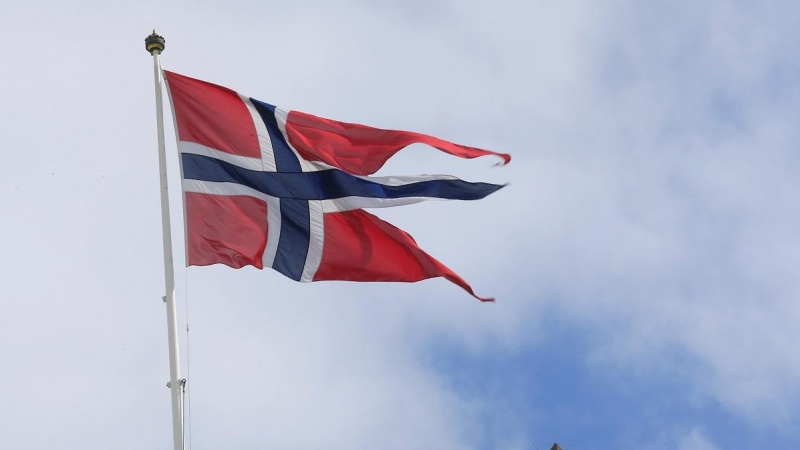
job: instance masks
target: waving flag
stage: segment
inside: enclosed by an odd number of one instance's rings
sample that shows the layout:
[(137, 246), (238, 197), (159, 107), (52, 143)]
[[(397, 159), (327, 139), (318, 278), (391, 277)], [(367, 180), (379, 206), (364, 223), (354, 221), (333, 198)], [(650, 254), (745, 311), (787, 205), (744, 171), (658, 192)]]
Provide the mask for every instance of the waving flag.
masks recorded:
[(409, 234), (362, 210), (434, 200), (472, 200), (482, 198), (503, 187), (495, 184), (466, 182), (450, 176), (370, 177), (394, 154), (412, 143), (423, 143), (464, 159), (493, 154), (509, 162), (509, 155), (459, 145), (419, 133), (381, 129), (330, 120), (264, 103), (221, 86), (165, 71), (177, 129), (185, 201), (188, 265), (224, 264), (237, 269), (250, 264), (260, 269), (270, 267), (292, 279), (303, 282), (330, 280), (413, 282), (434, 277), (444, 277), (485, 302), (493, 299), (478, 297), (463, 279), (419, 248)]

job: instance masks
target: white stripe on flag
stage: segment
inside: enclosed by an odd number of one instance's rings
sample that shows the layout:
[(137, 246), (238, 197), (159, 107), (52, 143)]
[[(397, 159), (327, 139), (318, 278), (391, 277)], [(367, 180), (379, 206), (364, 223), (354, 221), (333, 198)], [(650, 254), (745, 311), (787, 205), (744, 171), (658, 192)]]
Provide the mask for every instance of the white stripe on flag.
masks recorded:
[(183, 186), (184, 192), (188, 192), (224, 196), (248, 196), (257, 198), (267, 202), (271, 199), (275, 198), (246, 186), (236, 183), (218, 182), (214, 182), (190, 179), (183, 179)]
[(217, 159), (245, 169), (260, 171), (264, 168), (261, 158), (254, 158), (231, 154), (192, 142), (184, 141), (178, 141), (179, 153), (193, 154)]
[(300, 282), (311, 282), (313, 279), (320, 265), (324, 246), (324, 221), (322, 201), (308, 201), (310, 217), (310, 238), (307, 256)]
[(277, 252), (281, 234), (281, 230), (282, 218), (279, 198), (269, 196), (267, 202), (267, 214), (268, 234), (266, 247), (262, 257), (262, 263), (265, 268), (272, 268), (274, 263)]
[(238, 94), (241, 99), (244, 103), (249, 111), (255, 127), (257, 134), (261, 151), (262, 170), (268, 172), (277, 172), (274, 153), (270, 137), (267, 129), (262, 117), (255, 108), (250, 99), (242, 94)]
[(381, 198), (375, 198), (351, 196), (334, 199), (323, 200), (320, 202), (324, 213), (349, 211), (351, 210), (369, 208), (381, 208), (405, 205), (429, 201), (444, 201), (448, 199), (432, 197)]
[(352, 175), (358, 178), (377, 183), (389, 186), (400, 186), (420, 182), (442, 180), (460, 180), (457, 177), (448, 175), (435, 174), (437, 175), (398, 176), (380, 176), (376, 177), (372, 176), (366, 176)]

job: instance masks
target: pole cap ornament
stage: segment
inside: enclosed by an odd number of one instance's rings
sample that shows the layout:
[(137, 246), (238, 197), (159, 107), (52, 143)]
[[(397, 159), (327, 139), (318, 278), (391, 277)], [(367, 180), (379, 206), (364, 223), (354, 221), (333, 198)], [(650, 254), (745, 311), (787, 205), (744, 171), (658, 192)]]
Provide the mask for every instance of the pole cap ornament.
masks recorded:
[(160, 53), (164, 51), (165, 45), (165, 39), (161, 36), (157, 34), (155, 30), (153, 30), (153, 33), (148, 36), (145, 40), (146, 50), (152, 54), (156, 49)]

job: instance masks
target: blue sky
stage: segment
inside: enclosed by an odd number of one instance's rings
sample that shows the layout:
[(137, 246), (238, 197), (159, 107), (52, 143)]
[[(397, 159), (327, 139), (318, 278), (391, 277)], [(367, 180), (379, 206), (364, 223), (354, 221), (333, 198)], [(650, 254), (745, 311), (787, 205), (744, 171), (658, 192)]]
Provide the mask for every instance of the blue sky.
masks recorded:
[[(383, 449), (548, 449), (556, 440), (567, 450), (607, 449), (708, 450), (772, 446), (792, 449), (800, 443), (800, 360), (795, 349), (800, 337), (798, 158), (800, 94), (800, 7), (793, 2), (687, 1), (494, 1), (490, 2), (358, 0), (267, 3), (250, 1), (18, 2), (0, 7), (0, 36), (12, 45), (0, 70), (0, 121), (4, 139), (1, 188), (0, 331), (0, 448), (170, 448), (168, 380), (152, 69), (143, 41), (154, 27), (167, 38), (164, 68), (227, 86), (266, 102), (346, 121), (424, 132), (462, 143), (513, 154), (511, 165), (496, 169), (490, 159), (460, 160), (417, 145), (394, 157), (379, 174), (443, 173), (510, 186), (481, 201), (420, 204), (378, 211), (377, 215), (411, 233), (423, 248), (470, 281), (479, 295), (497, 297), (497, 304), (483, 305), (442, 279), (410, 284), (295, 283), (273, 272), (219, 267), (182, 269), (182, 229), (175, 227), (180, 325), (191, 324), (191, 334), (181, 333), (183, 366), (191, 387), (191, 448)], [(173, 224), (182, 224), (175, 139), (167, 123)]]

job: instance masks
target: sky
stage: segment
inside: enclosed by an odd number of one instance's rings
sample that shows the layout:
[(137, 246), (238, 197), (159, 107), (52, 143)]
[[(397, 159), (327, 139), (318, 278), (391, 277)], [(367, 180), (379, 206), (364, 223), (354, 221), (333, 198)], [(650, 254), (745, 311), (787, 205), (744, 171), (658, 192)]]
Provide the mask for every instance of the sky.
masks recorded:
[(523, 0), (378, 0), (267, 2), (231, 0), (108, 2), (2, 2), (0, 28), (7, 56), (0, 68), (0, 129), (3, 136), (0, 193), (0, 449), (168, 449), (172, 446), (161, 233), (153, 68), (143, 40), (154, 28), (166, 38), (163, 68), (223, 85), (266, 102), (348, 122), (427, 133), (465, 144), (513, 154), (511, 165), (496, 168), (492, 157), (465, 161), (416, 144), (394, 157), (378, 175), (451, 174), (469, 180), (511, 184), (478, 202), (434, 202), (380, 210), (375, 214), (412, 234), (421, 247), (464, 277), (479, 295), (497, 297), (495, 304), (482, 304), (442, 278), (409, 284), (324, 282), (300, 285), (270, 270), (184, 267), (181, 195), (174, 131), (167, 121), (167, 148), (183, 374), (189, 382), (187, 442), (191, 449), (417, 449), (468, 450), (547, 449), (556, 441), (566, 450), (794, 448), (800, 444), (800, 280), (798, 112), (800, 108), (800, 6), (797, 2)]

